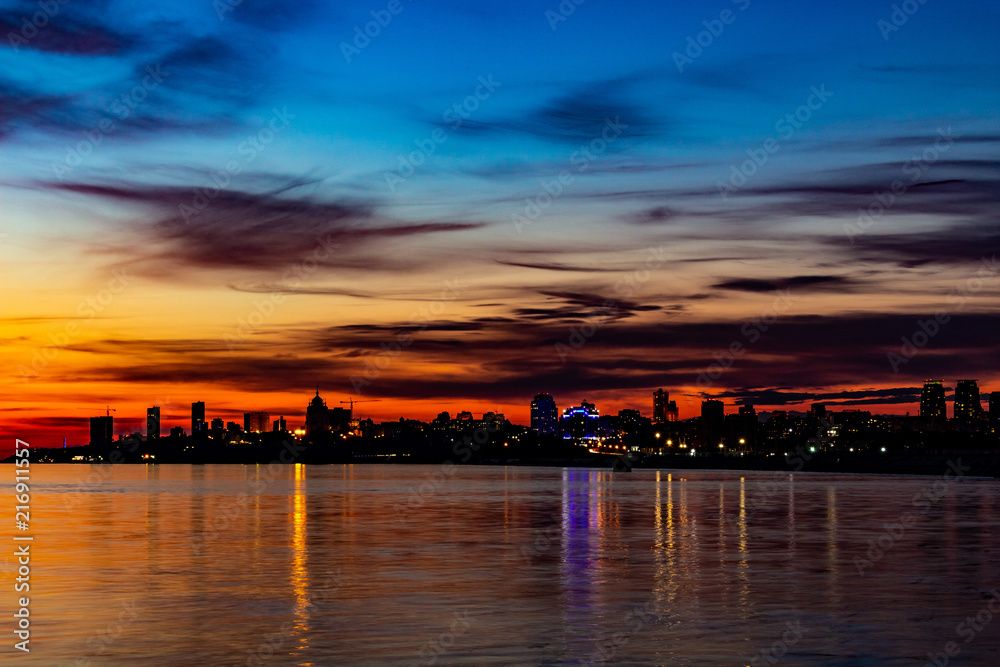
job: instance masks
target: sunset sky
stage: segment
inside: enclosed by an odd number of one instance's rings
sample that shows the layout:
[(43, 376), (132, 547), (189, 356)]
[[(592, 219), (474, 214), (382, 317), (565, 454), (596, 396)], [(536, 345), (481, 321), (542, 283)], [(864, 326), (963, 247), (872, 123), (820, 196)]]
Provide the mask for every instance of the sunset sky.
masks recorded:
[[(141, 430), (147, 406), (161, 405), (165, 427), (190, 424), (190, 402), (204, 399), (210, 418), (242, 421), (243, 411), (266, 410), (298, 427), (316, 386), (331, 406), (349, 397), (382, 400), (355, 407), (358, 417), (430, 419), (441, 410), (501, 410), (515, 422), (527, 423), (529, 400), (540, 390), (554, 394), (560, 409), (587, 398), (605, 413), (634, 406), (651, 415), (651, 391), (663, 386), (678, 402), (682, 419), (697, 415), (703, 395), (767, 409), (799, 409), (812, 402), (915, 415), (923, 379), (978, 378), (983, 391), (1000, 390), (1000, 226), (1000, 6), (975, 0), (906, 2), (912, 16), (884, 2), (766, 3), (761, 1), (582, 3), (516, 0), (500, 3), (418, 0), (358, 2), (71, 2), (43, 17), (36, 2), (0, 2), (0, 249), (4, 286), (0, 349), (6, 373), (0, 386), (0, 455), (19, 437), (38, 445), (87, 442), (87, 418), (114, 407), (117, 433)], [(720, 356), (726, 370), (707, 372)]]

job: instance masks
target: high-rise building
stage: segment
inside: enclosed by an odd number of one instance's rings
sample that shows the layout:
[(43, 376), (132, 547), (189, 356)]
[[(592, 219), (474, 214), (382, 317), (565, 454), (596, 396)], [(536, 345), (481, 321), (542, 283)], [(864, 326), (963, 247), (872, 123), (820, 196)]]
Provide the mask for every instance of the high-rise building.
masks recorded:
[(109, 447), (113, 439), (113, 417), (109, 415), (108, 416), (90, 417), (90, 445), (97, 446)]
[(702, 402), (701, 411), (702, 420), (701, 425), (703, 442), (702, 444), (707, 447), (716, 447), (723, 443), (725, 419), (724, 406), (722, 401), (710, 399)]
[(160, 409), (158, 406), (154, 406), (147, 409), (146, 426), (146, 440), (152, 440), (159, 439), (160, 435)]
[(624, 436), (638, 436), (644, 433), (648, 434), (651, 429), (651, 421), (647, 418), (643, 418), (639, 410), (629, 409), (621, 409), (618, 414), (618, 428), (620, 433)]
[(555, 435), (558, 431), (558, 413), (556, 404), (552, 396), (546, 393), (541, 393), (536, 395), (531, 403), (530, 408), (531, 429), (538, 435)]
[(316, 435), (330, 431), (330, 422), (328, 409), (326, 404), (320, 396), (317, 388), (316, 396), (312, 400), (307, 408), (306, 415), (306, 427), (307, 435)]
[(926, 421), (946, 421), (947, 417), (946, 412), (945, 389), (941, 380), (928, 380), (924, 383), (921, 395), (920, 410), (920, 418)]
[(811, 405), (810, 415), (818, 419), (825, 419), (827, 415), (827, 412), (825, 404), (816, 403)]
[(214, 418), (211, 423), (211, 430), (213, 434), (217, 437), (221, 436), (225, 429), (225, 425), (224, 421), (220, 418)]
[(280, 416), (278, 419), (273, 422), (273, 432), (287, 432), (287, 423), (284, 417)]
[(990, 394), (989, 403), (989, 418), (992, 423), (996, 424), (1000, 424), (1000, 391), (995, 391)]
[(678, 407), (676, 401), (670, 400), (667, 406), (666, 413), (666, 422), (675, 422), (679, 421), (679, 412)]
[(661, 388), (653, 393), (653, 423), (664, 423), (668, 421), (667, 413), (669, 402), (669, 394)]
[(191, 403), (191, 431), (192, 435), (196, 434), (206, 429), (206, 414), (205, 403), (200, 401)]
[(564, 410), (561, 420), (563, 438), (583, 441), (592, 440), (598, 438), (598, 424), (600, 416), (594, 404), (584, 401), (577, 407), (572, 407)]
[(731, 439), (730, 447), (743, 451), (751, 451), (755, 449), (757, 444), (759, 428), (759, 424), (756, 411), (753, 405), (748, 404), (739, 407), (736, 423), (735, 433), (731, 434), (727, 432), (727, 439)]
[(971, 422), (977, 419), (981, 416), (981, 406), (980, 391), (978, 385), (978, 381), (974, 379), (965, 379), (963, 380), (958, 380), (955, 391), (954, 406), (954, 417), (958, 420), (964, 422)]
[(244, 414), (244, 431), (247, 433), (259, 433), (268, 431), (271, 424), (269, 413), (260, 411), (248, 412)]

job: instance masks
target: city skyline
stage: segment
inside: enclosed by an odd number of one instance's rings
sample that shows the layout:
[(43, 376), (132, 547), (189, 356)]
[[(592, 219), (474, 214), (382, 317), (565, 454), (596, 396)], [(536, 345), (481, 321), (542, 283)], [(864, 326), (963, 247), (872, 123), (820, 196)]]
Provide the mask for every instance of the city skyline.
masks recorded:
[[(91, 437), (97, 432), (104, 433), (109, 443), (114, 435), (122, 437), (139, 433), (147, 440), (163, 437), (164, 431), (194, 436), (200, 429), (195, 424), (202, 424), (206, 432), (228, 430), (233, 423), (246, 433), (287, 432), (303, 435), (329, 429), (333, 421), (345, 428), (348, 420), (369, 419), (376, 423), (390, 423), (397, 419), (374, 419), (370, 416), (361, 417), (353, 414), (353, 404), (370, 401), (350, 398), (338, 402), (351, 405), (350, 409), (335, 406), (329, 409), (317, 386), (315, 395), (304, 409), (280, 414), (264, 410), (253, 410), (240, 413), (223, 413), (227, 417), (206, 418), (211, 415), (204, 401), (192, 402), (189, 414), (164, 421), (161, 417), (161, 405), (146, 408), (145, 429), (141, 431), (122, 425), (135, 422), (132, 418), (119, 419), (118, 427), (111, 427), (114, 418), (107, 409), (107, 416), (89, 417)], [(926, 422), (986, 419), (995, 420), (1000, 413), (1000, 391), (988, 391), (974, 379), (957, 380), (954, 392), (940, 380), (928, 380), (923, 385), (917, 410), (905, 413)], [(669, 401), (670, 393), (662, 388), (652, 392), (648, 405), (633, 405), (607, 410), (605, 415), (621, 417), (629, 412), (656, 425), (696, 419), (721, 421), (723, 417), (749, 414), (759, 421), (784, 410), (757, 410), (754, 404), (731, 404), (710, 398), (702, 399), (691, 415), (677, 414), (675, 401)], [(501, 410), (490, 410), (479, 413), (483, 419), (493, 415), (528, 428), (540, 435), (559, 434), (563, 420), (584, 413), (601, 414), (601, 407), (584, 399), (568, 401), (569, 407), (560, 408), (555, 396), (541, 392), (528, 402), (527, 420), (513, 419)], [(448, 414), (450, 419), (460, 420), (464, 414), (473, 419), (474, 411), (452, 409), (438, 411), (434, 418), (402, 414), (397, 418), (432, 424)], [(790, 412), (815, 415), (819, 406), (823, 416), (838, 407), (850, 412), (856, 409), (850, 406), (813, 402), (806, 410)], [(190, 418), (191, 431), (176, 425)], [(663, 403), (662, 419), (657, 418)], [(229, 420), (229, 416), (238, 417), (243, 420)], [(871, 414), (895, 415), (876, 411)], [(958, 391), (964, 384), (965, 392)]]
[(645, 404), (648, 387), (669, 386), (682, 414), (696, 414), (703, 396), (770, 409), (807, 409), (812, 401), (915, 414), (926, 377), (978, 378), (984, 388), (1000, 385), (995, 333), (1000, 327), (1000, 237), (995, 223), (1000, 107), (997, 7), (976, 2), (916, 3), (913, 14), (858, 0), (827, 6), (786, 7), (743, 0), (672, 5), (641, 0), (624, 12), (614, 5), (517, 1), (496, 7), (470, 7), (439, 0), (385, 7), (182, 2), (150, 2), (140, 14), (66, 2), (53, 17), (12, 9), (1, 14), (0, 65), (0, 250), (7, 293), (0, 328), (0, 357), (10, 371), (0, 382), (0, 434), (4, 441), (69, 438), (106, 404), (139, 421), (149, 405), (163, 405), (165, 424), (179, 411), (168, 406), (200, 399), (233, 417), (256, 408), (290, 415), (318, 383), (337, 396), (383, 400), (364, 409), (379, 420), (406, 414), (430, 420), (442, 405), (529, 419), (525, 399), (542, 390), (621, 409)]

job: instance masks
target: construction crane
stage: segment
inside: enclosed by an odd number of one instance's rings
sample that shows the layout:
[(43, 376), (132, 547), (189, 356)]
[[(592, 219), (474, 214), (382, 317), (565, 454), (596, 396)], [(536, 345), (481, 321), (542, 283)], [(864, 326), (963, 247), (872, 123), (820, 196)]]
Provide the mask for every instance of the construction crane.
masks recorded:
[(110, 417), (110, 412), (116, 411), (116, 409), (112, 409), (108, 406), (106, 406), (106, 416)]
[(340, 401), (341, 404), (350, 404), (350, 409), (353, 414), (353, 407), (354, 403), (371, 402), (381, 402), (381, 399), (361, 399), (356, 401), (351, 398), (347, 401)]

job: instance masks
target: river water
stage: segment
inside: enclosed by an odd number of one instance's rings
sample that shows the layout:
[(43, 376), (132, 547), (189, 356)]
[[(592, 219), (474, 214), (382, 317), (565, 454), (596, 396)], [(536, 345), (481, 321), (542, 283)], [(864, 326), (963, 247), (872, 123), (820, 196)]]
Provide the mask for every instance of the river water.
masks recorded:
[[(14, 570), (13, 547), (3, 549), (3, 663), (41, 665), (845, 665), (1000, 665), (1000, 481), (960, 477), (946, 469), (936, 478), (797, 473), (639, 470), (628, 473), (558, 468), (405, 466), (35, 466), (31, 468), (31, 653), (13, 651)], [(13, 487), (13, 467), (0, 465), (0, 471)]]

